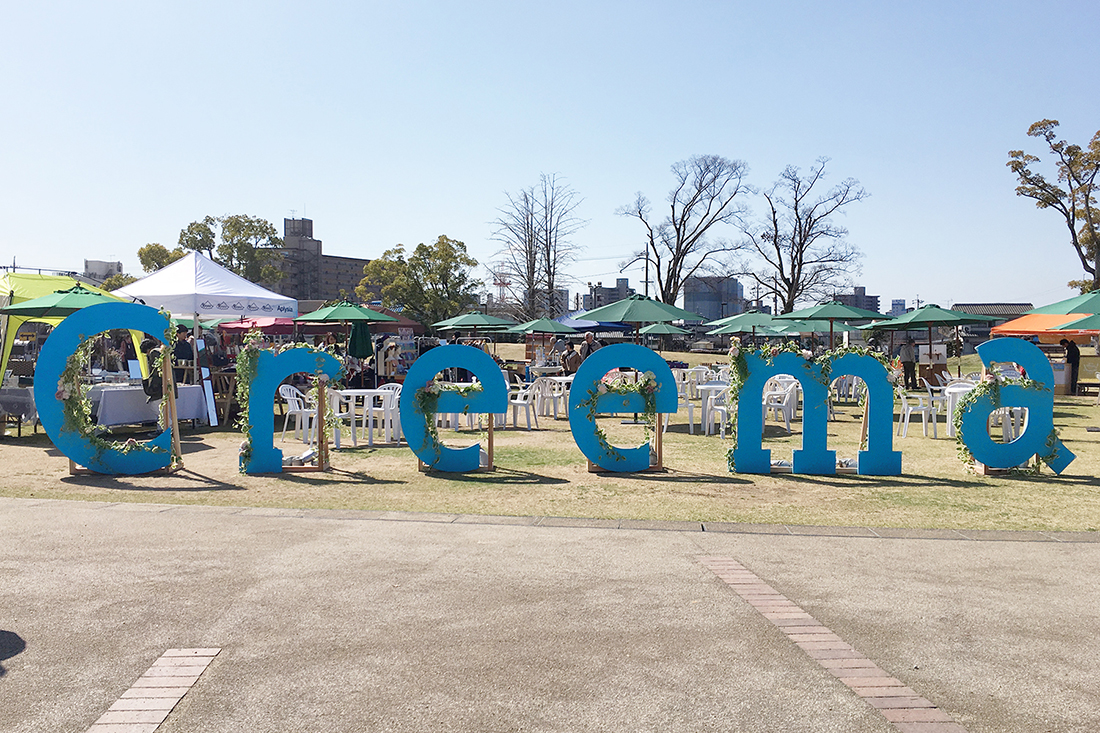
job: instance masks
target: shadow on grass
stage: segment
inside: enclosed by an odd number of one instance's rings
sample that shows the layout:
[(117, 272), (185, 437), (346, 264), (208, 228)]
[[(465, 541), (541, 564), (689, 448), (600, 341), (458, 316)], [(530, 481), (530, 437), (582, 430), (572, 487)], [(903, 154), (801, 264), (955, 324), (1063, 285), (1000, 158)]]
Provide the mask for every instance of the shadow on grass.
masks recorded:
[(531, 472), (497, 466), (494, 471), (482, 473), (477, 472), (463, 473), (452, 473), (429, 470), (423, 474), (426, 478), (442, 479), (459, 483), (470, 483), (494, 485), (559, 485), (571, 483), (569, 479), (545, 476)]
[(330, 467), (328, 471), (318, 472), (281, 472), (277, 474), (261, 474), (261, 476), (278, 477), (280, 481), (284, 481), (306, 485), (321, 486), (336, 483), (352, 483), (377, 486), (382, 485), (395, 485), (408, 484), (407, 480), (381, 479), (361, 471), (353, 471)]
[(663, 471), (632, 473), (621, 473), (605, 471), (594, 472), (592, 475), (602, 478), (613, 478), (620, 479), (627, 478), (641, 482), (705, 484), (750, 484), (755, 483), (753, 479), (743, 474), (724, 473), (718, 474), (706, 474), (667, 468)]
[[(163, 493), (182, 492), (233, 491), (247, 491), (246, 487), (229, 483), (185, 469), (182, 469), (172, 474), (155, 473), (151, 474), (127, 475), (88, 474), (66, 476), (59, 479), (62, 483), (86, 487), (124, 491), (158, 492)], [(140, 485), (132, 482), (145, 478), (153, 478), (160, 480), (174, 478), (191, 482), (193, 485)]]

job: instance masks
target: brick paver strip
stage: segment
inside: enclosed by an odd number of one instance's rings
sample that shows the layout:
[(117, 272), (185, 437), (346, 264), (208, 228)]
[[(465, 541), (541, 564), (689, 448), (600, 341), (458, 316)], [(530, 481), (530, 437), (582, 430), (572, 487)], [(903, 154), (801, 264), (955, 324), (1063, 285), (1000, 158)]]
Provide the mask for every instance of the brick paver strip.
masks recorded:
[(738, 595), (785, 634), (787, 638), (874, 708), (901, 733), (966, 733), (965, 729), (944, 712), (885, 671), (803, 610), (732, 558), (703, 556), (698, 560), (733, 589)]
[(154, 733), (219, 652), (221, 648), (195, 648), (191, 649), (169, 649), (91, 726), (87, 729), (87, 733)]

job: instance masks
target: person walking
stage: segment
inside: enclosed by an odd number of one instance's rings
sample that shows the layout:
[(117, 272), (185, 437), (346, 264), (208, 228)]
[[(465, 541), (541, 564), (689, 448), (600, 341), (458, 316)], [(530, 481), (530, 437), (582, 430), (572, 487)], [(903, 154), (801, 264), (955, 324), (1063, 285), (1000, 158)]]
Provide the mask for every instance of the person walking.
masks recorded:
[(910, 338), (900, 347), (898, 355), (903, 367), (904, 381), (904, 386), (906, 390), (914, 390), (918, 389), (918, 384), (916, 374), (916, 348), (914, 339)]
[(593, 353), (602, 347), (602, 343), (595, 339), (593, 332), (590, 331), (585, 333), (584, 340), (580, 348), (579, 353), (582, 361), (588, 358)]
[(1069, 377), (1068, 394), (1073, 395), (1077, 395), (1077, 386), (1079, 370), (1080, 356), (1080, 351), (1076, 344), (1072, 340), (1062, 339), (1059, 344), (1065, 349), (1065, 359), (1070, 371)]

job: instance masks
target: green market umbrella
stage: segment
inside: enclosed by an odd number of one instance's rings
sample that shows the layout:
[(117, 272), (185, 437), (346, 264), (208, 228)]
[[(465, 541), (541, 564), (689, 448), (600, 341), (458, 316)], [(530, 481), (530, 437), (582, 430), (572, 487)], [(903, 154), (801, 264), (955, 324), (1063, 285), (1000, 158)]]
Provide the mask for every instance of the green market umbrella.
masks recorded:
[(664, 322), (651, 324), (639, 330), (639, 334), (647, 335), (651, 334), (660, 335), (659, 343), (664, 347), (665, 336), (669, 334), (677, 334), (682, 335), (691, 333), (690, 329), (684, 329)]
[[(750, 330), (754, 327), (763, 326), (770, 326), (776, 318), (770, 314), (764, 313), (755, 310), (745, 312), (706, 323), (705, 325), (723, 328), (727, 326), (744, 326), (743, 331), (725, 331), (722, 333), (731, 333), (746, 332)], [(712, 334), (715, 332), (707, 332)]]
[(834, 301), (775, 316), (777, 320), (829, 320), (829, 348), (833, 349), (834, 333), (833, 323), (837, 320), (851, 320), (876, 319), (883, 320), (887, 318), (879, 313), (846, 305), (837, 301)]
[[(931, 330), (933, 326), (953, 326), (956, 330), (956, 341), (958, 337), (958, 326), (996, 321), (997, 317), (973, 314), (941, 308), (933, 303), (923, 307), (889, 320), (860, 327), (865, 330), (871, 328), (893, 331), (900, 331), (927, 328), (929, 351), (931, 355), (932, 339)], [(961, 375), (961, 366), (958, 371)], [(961, 353), (959, 356), (961, 365)]]
[(645, 323), (666, 322), (675, 320), (698, 321), (704, 320), (701, 315), (639, 295), (633, 295), (627, 298), (583, 313), (582, 318), (598, 321), (614, 321), (628, 323)]
[(491, 316), (478, 312), (461, 315), (432, 324), (433, 328), (440, 330), (474, 330), (497, 329), (516, 325), (514, 321)]
[(634, 324), (635, 334), (639, 332), (641, 324), (666, 322), (675, 320), (702, 321), (703, 317), (698, 314), (636, 294), (625, 299), (597, 308), (585, 312), (582, 317), (589, 320), (600, 321), (613, 321)]
[(121, 298), (110, 294), (93, 291), (78, 284), (70, 288), (56, 291), (47, 295), (0, 308), (0, 314), (31, 318), (61, 318), (66, 317), (88, 306), (113, 302), (126, 302)]
[(755, 311), (751, 311), (739, 314), (715, 321), (707, 325), (722, 324), (719, 327), (707, 332), (707, 335), (724, 335), (751, 332), (754, 340), (765, 329), (770, 329), (778, 323), (772, 315)]
[(1064, 324), (1050, 330), (1083, 331), (1100, 331), (1100, 314), (1093, 314)]
[(345, 300), (330, 306), (326, 306), (305, 315), (297, 317), (294, 321), (307, 323), (318, 322), (391, 322), (399, 320), (393, 317), (353, 303)]
[(1092, 292), (1028, 311), (1027, 314), (1047, 314), (1051, 315), (1080, 313), (1087, 314), (1095, 314), (1100, 313), (1100, 290)]
[(576, 329), (558, 322), (545, 318), (540, 318), (505, 329), (505, 332), (530, 334), (534, 333), (541, 334), (575, 334), (579, 332)]

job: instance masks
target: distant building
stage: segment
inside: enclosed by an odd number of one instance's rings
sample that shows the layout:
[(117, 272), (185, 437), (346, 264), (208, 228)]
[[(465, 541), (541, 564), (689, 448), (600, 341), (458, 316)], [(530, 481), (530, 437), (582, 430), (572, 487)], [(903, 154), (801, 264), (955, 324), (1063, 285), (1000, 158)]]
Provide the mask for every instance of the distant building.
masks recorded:
[(313, 220), (303, 219), (284, 219), (283, 258), (281, 268), (285, 274), (284, 278), (271, 287), (275, 291), (298, 300), (316, 300), (325, 301), (337, 299), (342, 289), (350, 299), (355, 300), (355, 289), (363, 278), (363, 268), (371, 260), (323, 254), (321, 241), (313, 238)]
[(876, 312), (880, 312), (880, 305), (879, 307), (880, 296), (875, 295), (871, 296), (866, 295), (866, 288), (861, 286), (854, 287), (853, 294), (838, 294), (834, 296), (836, 301), (848, 306)]
[(980, 343), (989, 339), (991, 328), (1017, 318), (1032, 310), (1034, 306), (1030, 303), (955, 303), (950, 309), (970, 314), (996, 317), (998, 320), (980, 324), (973, 324), (960, 327), (964, 340), (971, 343)]
[(589, 310), (623, 300), (635, 294), (635, 290), (629, 287), (629, 278), (618, 278), (615, 287), (603, 287), (601, 282), (597, 282), (594, 286), (589, 282), (589, 293), (582, 296), (582, 306), (583, 310)]
[(906, 307), (906, 299), (893, 299), (891, 302), (891, 309), (888, 314), (889, 315), (894, 318), (903, 315), (907, 312)]
[(97, 283), (101, 283), (106, 280), (111, 276), (123, 273), (123, 266), (121, 262), (110, 262), (94, 260), (84, 260), (84, 268), (83, 277)]
[(705, 322), (744, 312), (746, 303), (744, 296), (743, 287), (736, 278), (719, 276), (690, 276), (684, 282), (684, 310), (700, 314)]

